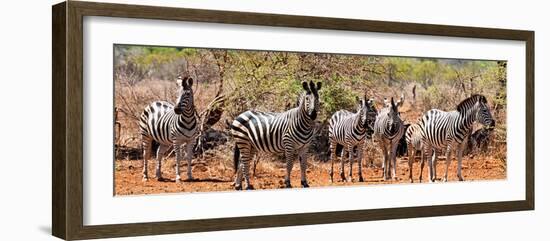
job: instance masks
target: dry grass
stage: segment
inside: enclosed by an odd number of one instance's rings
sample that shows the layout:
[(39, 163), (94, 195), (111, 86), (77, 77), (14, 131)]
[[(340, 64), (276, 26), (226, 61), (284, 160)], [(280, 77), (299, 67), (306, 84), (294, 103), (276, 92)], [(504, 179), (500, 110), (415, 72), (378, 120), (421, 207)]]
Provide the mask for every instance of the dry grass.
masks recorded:
[[(116, 107), (119, 111), (117, 120), (121, 126), (121, 130), (117, 134), (116, 142), (117, 158), (115, 162), (115, 195), (124, 195), (181, 192), (204, 192), (233, 190), (232, 184), (234, 180), (232, 140), (208, 150), (200, 157), (195, 157), (193, 161), (193, 176), (199, 180), (191, 182), (175, 183), (174, 167), (175, 163), (173, 155), (168, 157), (163, 164), (162, 171), (166, 181), (157, 181), (152, 178), (147, 182), (142, 182), (142, 166), (140, 144), (140, 138), (138, 134), (138, 119), (141, 112), (146, 105), (157, 100), (165, 100), (171, 102), (176, 98), (174, 82), (153, 80), (139, 82), (135, 85), (129, 85), (119, 80), (115, 85), (115, 101)], [(316, 156), (310, 157), (307, 173), (309, 183), (313, 187), (351, 185), (362, 185), (404, 183), (408, 182), (408, 169), (405, 158), (399, 158), (398, 175), (399, 179), (395, 181), (382, 181), (381, 176), (381, 152), (376, 144), (370, 142), (365, 148), (363, 174), (366, 182), (362, 183), (354, 182), (340, 182), (330, 183), (329, 179), (330, 161), (322, 163), (323, 158)], [(502, 112), (494, 114), (501, 131), (495, 133), (487, 153), (466, 156), (463, 165), (463, 174), (467, 181), (506, 179), (506, 153), (505, 124), (506, 114)], [(285, 173), (285, 164), (280, 158), (262, 154), (259, 159), (254, 179), (255, 187), (259, 189), (270, 189), (283, 187), (283, 180)], [(195, 85), (195, 104), (198, 111), (202, 111), (214, 97), (216, 90), (216, 83), (208, 84), (201, 83)], [(421, 116), (426, 107), (419, 97), (413, 105), (412, 100), (406, 98), (404, 106), (400, 108), (402, 119), (408, 123), (416, 122)], [(297, 162), (294, 166), (291, 180), (294, 187), (300, 187), (299, 166)], [(456, 160), (453, 159), (450, 169), (450, 181), (456, 181)], [(225, 121), (228, 117), (224, 116), (213, 128), (224, 131)], [(378, 100), (383, 96), (398, 96), (398, 93), (388, 92), (376, 92)], [(150, 160), (149, 171), (149, 176), (154, 177), (155, 160)], [(438, 175), (442, 176), (444, 168), (444, 161), (440, 161), (438, 167)], [(414, 178), (418, 182), (418, 162), (414, 163)], [(335, 165), (335, 180), (339, 180), (338, 171), (340, 165)], [(182, 161), (182, 174), (186, 169), (186, 162)], [(357, 181), (357, 165), (355, 165), (355, 177)], [(427, 167), (423, 173), (427, 180)]]

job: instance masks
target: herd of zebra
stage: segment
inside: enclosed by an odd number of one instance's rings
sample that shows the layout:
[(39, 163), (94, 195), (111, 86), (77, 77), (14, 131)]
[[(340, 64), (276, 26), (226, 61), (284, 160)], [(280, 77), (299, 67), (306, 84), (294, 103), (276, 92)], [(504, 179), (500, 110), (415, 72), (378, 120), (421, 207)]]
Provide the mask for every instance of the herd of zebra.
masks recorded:
[[(396, 151), (399, 140), (405, 135), (408, 148), (409, 179), (413, 183), (412, 166), (416, 150), (421, 152), (421, 160), (419, 181), (421, 182), (425, 159), (428, 157), (429, 179), (432, 183), (436, 178), (437, 152), (446, 153), (446, 170), (443, 180), (447, 181), (451, 152), (455, 150), (458, 163), (457, 176), (460, 181), (464, 180), (461, 173), (462, 154), (468, 137), (472, 132), (474, 121), (490, 129), (496, 126), (486, 99), (483, 95), (473, 95), (465, 99), (452, 111), (445, 111), (434, 109), (425, 112), (418, 122), (406, 127), (400, 116), (399, 109), (403, 104), (404, 100), (403, 94), (397, 102), (393, 97), (384, 100), (383, 108), (378, 111), (375, 106), (375, 101), (364, 96), (358, 99), (356, 112), (341, 110), (333, 114), (329, 123), (329, 136), (331, 167), (329, 180), (334, 181), (333, 174), (337, 147), (342, 147), (340, 174), (342, 181), (347, 181), (344, 171), (344, 157), (349, 158), (349, 176), (351, 180), (354, 162), (358, 162), (359, 182), (363, 181), (362, 168), (363, 147), (367, 139), (373, 139), (378, 142), (383, 153), (383, 180), (396, 179)], [(231, 133), (235, 140), (234, 149), (235, 189), (241, 191), (243, 178), (246, 183), (246, 189), (254, 189), (250, 179), (250, 164), (255, 154), (260, 153), (284, 154), (286, 161), (285, 187), (291, 188), (290, 176), (295, 160), (299, 159), (302, 187), (309, 187), (306, 176), (308, 147), (314, 137), (315, 123), (320, 107), (320, 96), (321, 82), (302, 82), (303, 90), (299, 97), (297, 107), (279, 113), (250, 110), (238, 115), (231, 124)], [(161, 166), (163, 156), (172, 149), (176, 155), (176, 182), (180, 181), (180, 163), (184, 151), (187, 162), (187, 179), (193, 179), (191, 162), (193, 155), (193, 147), (198, 135), (198, 116), (194, 106), (193, 79), (189, 77), (178, 77), (178, 97), (174, 105), (163, 101), (154, 102), (146, 107), (141, 115), (139, 123), (143, 150), (143, 179), (148, 180), (147, 163), (153, 154), (154, 144), (159, 146), (156, 152), (157, 163), (156, 170), (156, 179), (162, 179)]]

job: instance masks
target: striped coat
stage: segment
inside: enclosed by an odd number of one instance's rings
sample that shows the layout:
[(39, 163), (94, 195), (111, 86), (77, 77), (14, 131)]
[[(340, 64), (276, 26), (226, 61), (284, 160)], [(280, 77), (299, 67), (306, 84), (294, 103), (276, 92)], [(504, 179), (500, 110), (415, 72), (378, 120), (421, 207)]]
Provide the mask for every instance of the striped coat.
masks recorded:
[(409, 173), (409, 177), (411, 184), (413, 181), (413, 164), (417, 150), (421, 152), (421, 165), (419, 177), (420, 183), (422, 180), (422, 173), (424, 165), (424, 158), (422, 146), (422, 127), (419, 123), (415, 123), (406, 128), (405, 137), (407, 145), (407, 150), (409, 158), (408, 157)]
[(430, 181), (435, 181), (436, 177), (436, 154), (432, 155), (433, 149), (438, 149), (445, 150), (446, 156), (446, 169), (444, 181), (448, 181), (448, 170), (451, 158), (451, 151), (455, 150), (458, 163), (457, 176), (460, 181), (464, 180), (461, 173), (462, 159), (462, 153), (468, 138), (472, 131), (473, 123), (476, 121), (490, 129), (494, 128), (495, 122), (488, 106), (487, 100), (485, 96), (476, 94), (462, 101), (456, 108), (456, 110), (448, 112), (435, 109), (429, 110), (423, 115), (421, 123), (422, 127), (422, 143), (425, 156), (433, 156), (429, 161), (430, 173)]
[(398, 104), (395, 103), (392, 96), (389, 106), (382, 109), (377, 115), (374, 127), (374, 136), (382, 149), (383, 157), (383, 163), (384, 171), (383, 176), (385, 180), (392, 178), (396, 178), (396, 151), (399, 142), (404, 133), (404, 126), (402, 121), (400, 118), (398, 110)]
[(302, 85), (304, 91), (300, 97), (298, 107), (289, 110), (281, 113), (254, 111), (246, 111), (235, 118), (231, 125), (231, 132), (235, 139), (234, 157), (235, 169), (236, 173), (235, 188), (238, 190), (242, 189), (242, 181), (243, 175), (247, 185), (247, 189), (253, 189), (250, 179), (249, 170), (252, 157), (258, 152), (284, 154), (286, 161), (286, 166), (285, 187), (291, 187), (290, 176), (294, 161), (298, 157), (300, 161), (301, 173), (301, 183), (304, 188), (309, 186), (306, 179), (307, 157), (307, 147), (313, 138), (315, 121), (319, 107), (319, 94), (318, 92), (321, 87), (321, 83), (303, 82)]
[(333, 114), (330, 120), (329, 127), (329, 140), (331, 165), (330, 178), (333, 183), (334, 161), (336, 158), (336, 150), (338, 145), (344, 147), (341, 158), (340, 176), (343, 182), (347, 180), (344, 174), (344, 155), (347, 151), (350, 166), (349, 171), (350, 182), (352, 179), (354, 157), (353, 159), (354, 148), (357, 148), (357, 157), (359, 176), (359, 181), (363, 182), (362, 171), (362, 166), (363, 148), (365, 144), (365, 140), (372, 135), (374, 122), (377, 114), (373, 104), (373, 100), (368, 100), (365, 95), (362, 99), (358, 99), (359, 104), (356, 113), (353, 113), (345, 110), (341, 110)]
[(157, 159), (156, 178), (162, 181), (161, 165), (163, 156), (173, 149), (176, 154), (176, 164), (175, 171), (177, 183), (181, 180), (179, 168), (184, 148), (185, 150), (185, 158), (187, 161), (187, 175), (189, 180), (193, 179), (191, 169), (191, 164), (193, 153), (193, 148), (198, 132), (197, 116), (194, 105), (192, 85), (194, 80), (189, 77), (178, 77), (178, 97), (175, 106), (167, 102), (161, 101), (154, 102), (146, 107), (140, 117), (139, 125), (144, 155), (143, 166), (143, 178), (146, 182), (148, 178), (147, 163), (152, 154), (154, 144), (159, 145), (156, 155)]

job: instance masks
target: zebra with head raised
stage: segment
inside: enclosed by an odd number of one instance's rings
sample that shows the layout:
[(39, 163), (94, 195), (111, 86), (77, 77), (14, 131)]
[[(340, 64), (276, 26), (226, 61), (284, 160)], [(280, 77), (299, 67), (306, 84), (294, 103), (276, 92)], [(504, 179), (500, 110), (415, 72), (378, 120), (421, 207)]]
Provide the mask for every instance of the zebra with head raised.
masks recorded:
[(469, 135), (471, 134), (473, 125), (476, 121), (485, 126), (487, 126), (491, 129), (495, 127), (495, 122), (490, 111), (486, 97), (482, 95), (475, 94), (461, 102), (456, 108), (456, 110), (448, 112), (435, 109), (430, 110), (423, 115), (421, 123), (422, 127), (422, 145), (426, 156), (433, 156), (429, 162), (430, 172), (430, 181), (435, 181), (436, 175), (436, 155), (432, 155), (433, 149), (438, 149), (445, 150), (446, 154), (446, 170), (444, 180), (447, 182), (451, 151), (455, 149), (458, 163), (457, 172), (457, 176), (460, 181), (464, 180), (461, 172), (462, 158), (462, 154)]
[(359, 177), (359, 181), (363, 183), (362, 170), (362, 166), (363, 148), (365, 144), (365, 140), (373, 134), (373, 126), (376, 116), (376, 111), (374, 108), (373, 101), (364, 96), (362, 99), (356, 98), (359, 103), (356, 114), (345, 110), (341, 110), (333, 114), (330, 120), (329, 129), (329, 138), (331, 166), (330, 176), (331, 182), (333, 182), (334, 164), (334, 160), (336, 157), (336, 150), (338, 145), (343, 146), (341, 162), (340, 174), (342, 181), (347, 181), (344, 172), (344, 154), (347, 152), (349, 156), (349, 170), (350, 182), (352, 179), (354, 148), (357, 148), (357, 152)]
[(182, 157), (182, 152), (185, 148), (185, 159), (187, 159), (187, 173), (188, 179), (193, 180), (191, 168), (191, 164), (195, 139), (198, 133), (197, 114), (194, 105), (192, 85), (194, 80), (190, 77), (183, 77), (179, 76), (177, 80), (178, 86), (178, 97), (176, 101), (175, 106), (165, 101), (157, 101), (152, 103), (145, 108), (141, 115), (139, 124), (144, 154), (143, 167), (143, 178), (146, 182), (148, 178), (147, 169), (147, 163), (152, 154), (154, 143), (159, 145), (156, 155), (157, 159), (156, 178), (162, 180), (161, 165), (163, 155), (174, 149), (176, 156), (176, 164), (175, 171), (177, 183), (181, 180), (179, 168)]
[(399, 114), (398, 106), (403, 104), (402, 99), (397, 105), (392, 96), (389, 106), (381, 109), (376, 118), (374, 129), (374, 138), (376, 138), (383, 152), (383, 167), (384, 171), (383, 176), (385, 180), (392, 178), (396, 178), (396, 151), (399, 142), (404, 133), (404, 126)]
[(243, 174), (247, 185), (247, 189), (253, 189), (250, 180), (249, 173), (250, 161), (256, 152), (273, 153), (280, 153), (284, 154), (286, 161), (286, 166), (285, 187), (291, 188), (290, 176), (294, 161), (298, 156), (300, 161), (301, 175), (301, 183), (303, 187), (309, 187), (306, 177), (307, 159), (306, 155), (308, 145), (313, 138), (315, 121), (319, 107), (319, 95), (318, 91), (322, 88), (320, 81), (316, 84), (311, 81), (302, 83), (304, 91), (301, 95), (297, 107), (281, 113), (264, 112), (256, 111), (247, 111), (237, 116), (231, 125), (231, 133), (235, 137), (234, 160), (236, 174), (235, 187), (238, 190), (242, 189), (242, 182)]

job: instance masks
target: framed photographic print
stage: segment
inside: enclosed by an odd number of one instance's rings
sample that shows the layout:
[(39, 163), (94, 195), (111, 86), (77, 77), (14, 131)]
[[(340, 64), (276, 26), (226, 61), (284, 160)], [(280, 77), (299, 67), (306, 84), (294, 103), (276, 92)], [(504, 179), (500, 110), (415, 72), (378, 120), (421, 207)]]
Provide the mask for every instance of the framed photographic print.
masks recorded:
[(534, 210), (534, 32), (530, 31), (237, 12), (71, 1), (53, 5), (53, 99), (52, 234), (67, 240), (361, 221), (526, 210)]

